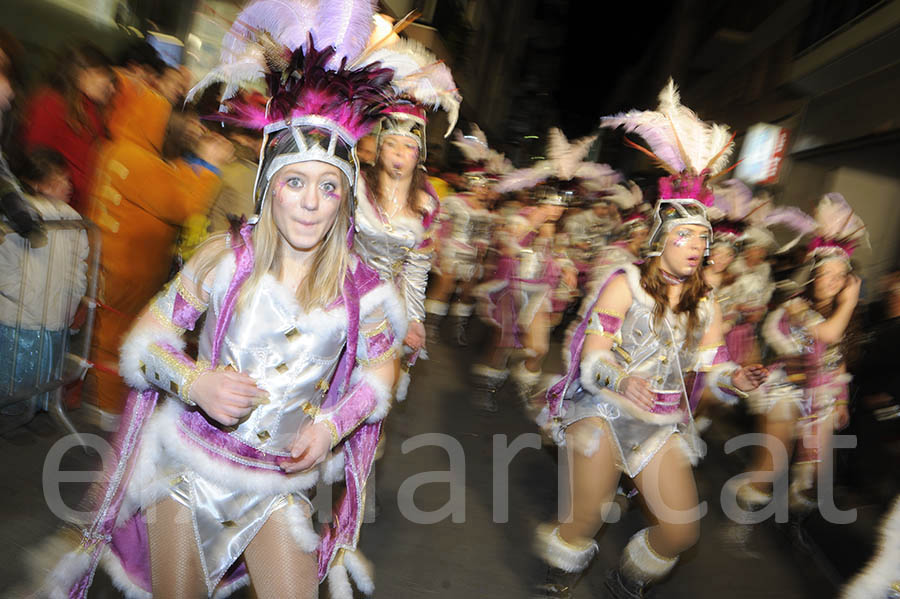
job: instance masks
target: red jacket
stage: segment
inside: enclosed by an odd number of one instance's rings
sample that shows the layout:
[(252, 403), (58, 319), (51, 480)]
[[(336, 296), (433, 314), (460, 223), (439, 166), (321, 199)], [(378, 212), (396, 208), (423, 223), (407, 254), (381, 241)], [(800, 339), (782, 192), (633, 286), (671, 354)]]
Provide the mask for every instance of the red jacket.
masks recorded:
[(89, 193), (97, 156), (106, 134), (103, 118), (98, 107), (87, 98), (83, 98), (86, 115), (89, 125), (75, 130), (68, 124), (65, 103), (61, 94), (50, 88), (44, 88), (37, 91), (30, 101), (26, 110), (23, 137), (26, 151), (30, 151), (38, 147), (45, 147), (58, 151), (67, 160), (73, 185), (73, 195), (70, 203), (81, 215), (86, 215), (88, 210)]

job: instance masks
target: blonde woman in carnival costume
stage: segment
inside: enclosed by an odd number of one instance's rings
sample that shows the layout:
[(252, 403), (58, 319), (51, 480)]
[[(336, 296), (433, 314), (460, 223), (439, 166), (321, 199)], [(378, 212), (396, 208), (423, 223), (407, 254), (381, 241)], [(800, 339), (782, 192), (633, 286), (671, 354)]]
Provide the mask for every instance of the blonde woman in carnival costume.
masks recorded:
[[(113, 466), (89, 496), (95, 519), (79, 531), (79, 545), (47, 576), (48, 595), (84, 598), (100, 563), (127, 597), (225, 597), (249, 583), (260, 598), (317, 597), (320, 581), (328, 578), (332, 598), (352, 599), (351, 577), (361, 591), (371, 594), (374, 583), (365, 559), (356, 552), (368, 479), (395, 380), (395, 362), (408, 320), (404, 304), (391, 284), (351, 252), (354, 189), (358, 181), (357, 140), (370, 131), (405, 82), (385, 62), (369, 60), (374, 2), (294, 2), (261, 0), (245, 7), (223, 41), (222, 63), (197, 86), (224, 80), (226, 101), (244, 84), (264, 79), (270, 96), (264, 109), (235, 102), (220, 119), (262, 129), (265, 135), (255, 189), (256, 218), (206, 243), (140, 316), (121, 350), (121, 370), (133, 388), (115, 445)], [(328, 522), (315, 530), (310, 493), (320, 480), (329, 483), (343, 479), (345, 487)], [(205, 314), (196, 358), (185, 353), (183, 336)]]

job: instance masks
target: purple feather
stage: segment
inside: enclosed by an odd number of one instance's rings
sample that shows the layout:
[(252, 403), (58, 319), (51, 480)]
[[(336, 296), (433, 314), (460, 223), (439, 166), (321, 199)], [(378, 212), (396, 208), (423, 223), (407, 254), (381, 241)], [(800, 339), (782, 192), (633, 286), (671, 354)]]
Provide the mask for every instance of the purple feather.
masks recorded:
[(668, 165), (676, 172), (683, 172), (687, 167), (674, 139), (670, 123), (662, 114), (651, 111), (641, 111), (633, 110), (626, 113), (622, 113), (601, 119), (601, 126), (611, 128), (624, 127), (627, 132), (634, 132), (641, 136), (647, 143), (654, 154)]
[(361, 53), (368, 43), (373, 26), (373, 17), (375, 10), (375, 0), (326, 0), (320, 2), (316, 14), (313, 32), (320, 47), (333, 46), (340, 49), (330, 63), (331, 68), (336, 68), (345, 57), (349, 63)]
[(773, 209), (763, 220), (763, 224), (767, 226), (778, 225), (782, 225), (788, 227), (801, 235), (810, 234), (816, 230), (817, 226), (816, 220), (799, 208), (793, 207), (778, 207)]

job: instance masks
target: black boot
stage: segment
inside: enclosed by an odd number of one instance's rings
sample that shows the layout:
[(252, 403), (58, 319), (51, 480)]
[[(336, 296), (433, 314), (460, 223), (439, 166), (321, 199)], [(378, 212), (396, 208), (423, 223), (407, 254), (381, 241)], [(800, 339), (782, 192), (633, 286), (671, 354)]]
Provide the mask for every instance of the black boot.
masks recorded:
[(473, 393), (472, 400), (474, 407), (482, 411), (490, 413), (494, 413), (498, 411), (498, 407), (495, 395), (505, 381), (507, 375), (507, 371), (497, 370), (481, 364), (476, 364), (473, 368)]
[(440, 340), (440, 322), (443, 317), (440, 315), (432, 313), (426, 313), (424, 325), (426, 332), (426, 339), (428, 343), (434, 344), (438, 344)]
[(628, 579), (618, 568), (610, 569), (607, 574), (604, 586), (606, 592), (605, 599), (644, 599), (643, 585), (636, 581)]
[(468, 317), (464, 316), (452, 316), (452, 329), (453, 339), (457, 346), (462, 347), (466, 347), (468, 344), (467, 331)]
[(533, 599), (571, 599), (573, 590), (579, 579), (581, 574), (580, 572), (568, 572), (554, 567), (548, 566), (546, 575), (544, 581), (536, 586), (530, 597)]

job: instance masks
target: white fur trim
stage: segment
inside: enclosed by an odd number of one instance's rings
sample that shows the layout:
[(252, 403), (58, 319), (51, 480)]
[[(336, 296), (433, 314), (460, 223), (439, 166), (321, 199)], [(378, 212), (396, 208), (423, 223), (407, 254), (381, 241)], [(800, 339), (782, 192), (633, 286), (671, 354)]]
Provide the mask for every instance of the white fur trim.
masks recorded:
[[(47, 596), (53, 599), (68, 599), (71, 586), (86, 573), (90, 567), (91, 555), (79, 549), (67, 551), (49, 572), (33, 573), (34, 577), (44, 579), (37, 596)], [(52, 558), (58, 556), (64, 547), (72, 547), (60, 537), (52, 536), (42, 545), (41, 554), (36, 560), (31, 560), (31, 570), (43, 569), (38, 561), (43, 562), (48, 555)]]
[(450, 306), (449, 314), (453, 316), (466, 317), (471, 316), (474, 310), (474, 304), (466, 304), (462, 302), (455, 302)]
[(398, 402), (403, 402), (407, 398), (408, 390), (411, 379), (409, 372), (405, 370), (401, 370), (396, 386), (395, 397)]
[(343, 565), (331, 566), (327, 578), (329, 591), (331, 599), (354, 599), (352, 586), (351, 586), (346, 568)]
[(352, 374), (350, 388), (352, 389), (355, 384), (360, 383), (367, 385), (374, 391), (376, 400), (376, 405), (366, 420), (367, 423), (372, 423), (380, 421), (386, 417), (392, 405), (392, 390), (383, 381), (373, 374), (361, 368), (356, 368)]
[(299, 503), (293, 502), (282, 508), (284, 514), (288, 521), (289, 529), (291, 535), (301, 550), (308, 553), (316, 551), (320, 540), (318, 533), (314, 529), (311, 520), (304, 511)]
[(396, 288), (391, 283), (382, 283), (363, 295), (360, 299), (360, 319), (362, 320), (378, 308), (383, 310), (393, 330), (395, 339), (402, 340), (406, 337), (409, 322), (406, 310), (405, 304), (397, 292)]
[(734, 388), (732, 393), (727, 392), (721, 388), (721, 384), (732, 385), (732, 378), (735, 372), (739, 369), (738, 365), (731, 361), (727, 361), (716, 365), (708, 371), (707, 375), (706, 385), (714, 397), (726, 405), (737, 405), (739, 398), (747, 398), (746, 393)]
[(472, 366), (472, 371), (473, 375), (485, 377), (494, 380), (505, 380), (508, 374), (507, 371), (495, 369), (480, 363)]
[(136, 509), (150, 506), (167, 492), (171, 485), (171, 480), (160, 476), (158, 464), (167, 464), (177, 471), (182, 467), (186, 471), (191, 471), (205, 479), (235, 491), (276, 495), (292, 493), (301, 494), (315, 486), (319, 478), (319, 469), (308, 472), (285, 475), (278, 471), (267, 472), (249, 469), (222, 459), (214, 459), (191, 443), (183, 439), (177, 430), (179, 416), (183, 409), (177, 401), (166, 401), (158, 409), (146, 426), (125, 499), (119, 518), (119, 525)]
[(564, 540), (559, 536), (558, 527), (550, 524), (543, 524), (538, 527), (535, 542), (535, 550), (539, 557), (548, 565), (569, 572), (581, 572), (588, 566), (598, 550), (598, 544), (592, 539), (583, 541), (582, 546), (577, 546)]
[(320, 465), (320, 469), (322, 480), (325, 484), (332, 484), (344, 480), (345, 474), (345, 459), (342, 447), (340, 445), (338, 450), (332, 452), (328, 458)]
[(844, 589), (841, 595), (841, 599), (869, 599), (889, 596), (888, 591), (900, 581), (900, 571), (897, 566), (900, 562), (900, 498), (897, 498), (881, 526), (879, 544), (874, 556), (860, 573), (856, 575)]
[(137, 324), (128, 334), (120, 349), (119, 373), (128, 385), (136, 389), (145, 390), (151, 387), (145, 378), (140, 368), (143, 356), (147, 351), (150, 345), (154, 343), (166, 343), (180, 350), (184, 350), (185, 344), (183, 339), (172, 331), (156, 326)]
[(124, 570), (120, 560), (106, 546), (101, 561), (101, 565), (110, 578), (116, 588), (128, 599), (152, 599), (152, 593), (145, 590), (132, 581)]
[(624, 550), (620, 567), (624, 575), (630, 579), (645, 584), (659, 580), (670, 572), (678, 561), (678, 557), (668, 558), (661, 556), (654, 551), (650, 545), (648, 539), (649, 528), (645, 528), (634, 535), (626, 546)]
[(427, 314), (432, 314), (438, 316), (443, 316), (447, 315), (450, 307), (448, 303), (430, 299), (425, 299), (424, 304), (425, 310)]
[(780, 322), (785, 314), (785, 308), (779, 307), (768, 315), (765, 320), (762, 330), (763, 337), (765, 340), (780, 357), (797, 355), (802, 352), (802, 348), (791, 338), (783, 334), (780, 328)]
[(371, 562), (364, 557), (358, 549), (354, 551), (345, 551), (343, 555), (344, 559), (343, 563), (353, 581), (358, 589), (366, 595), (372, 595), (375, 589), (374, 580), (374, 568)]
[(540, 371), (534, 372), (528, 370), (523, 361), (518, 363), (512, 370), (511, 373), (513, 380), (524, 385), (533, 386), (537, 385), (540, 379), (541, 373)]

